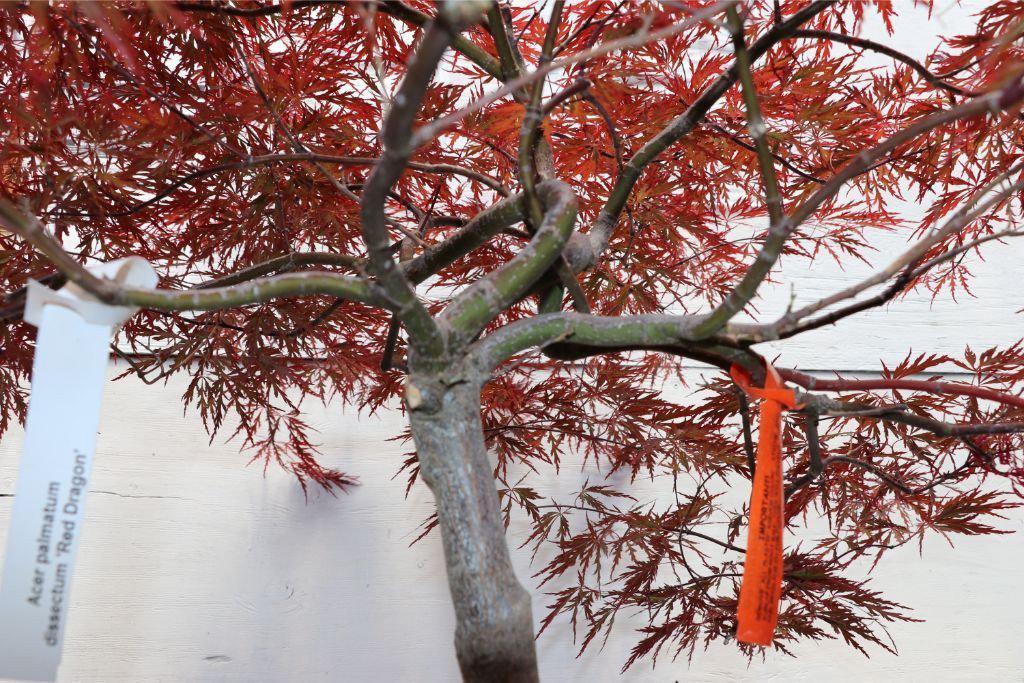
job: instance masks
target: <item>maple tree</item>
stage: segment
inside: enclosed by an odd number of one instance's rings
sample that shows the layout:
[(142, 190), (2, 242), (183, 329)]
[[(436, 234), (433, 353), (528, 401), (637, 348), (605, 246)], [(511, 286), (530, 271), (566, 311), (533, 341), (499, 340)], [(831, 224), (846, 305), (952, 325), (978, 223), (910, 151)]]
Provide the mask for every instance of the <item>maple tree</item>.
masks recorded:
[[(335, 399), (369, 412), (403, 399), (415, 452), (402, 467), (431, 487), (438, 508), (424, 532), (439, 526), (457, 620), (456, 653), (466, 680), (536, 680), (532, 600), (511, 569), (504, 527), (512, 514), (531, 520), (532, 535), (514, 541), (552, 552), (538, 583), (562, 579), (542, 623), (570, 614), (584, 648), (607, 633), (622, 610), (647, 615), (630, 660), (679, 653), (734, 635), (748, 511), (718, 494), (750, 487), (757, 423), (730, 369), (763, 386), (768, 367), (757, 346), (832, 324), (915, 291), (963, 291), (973, 277), (964, 257), (1019, 235), (1013, 219), (1023, 196), (1024, 2), (996, 0), (980, 11), (970, 32), (946, 37), (923, 62), (860, 33), (866, 12), (878, 13), (891, 30), (895, 4), (813, 0), (669, 2), (586, 0), (540, 7), (461, 2), (293, 2), (17, 3), (0, 6), (0, 116), (6, 129), (0, 159), (4, 354), (0, 358), (0, 430), (24, 418), (34, 330), (20, 321), (27, 278), (58, 288), (70, 280), (104, 302), (142, 307), (116, 338), (113, 353), (147, 384), (184, 372), (192, 378), (185, 396), (213, 434), (237, 418), (237, 435), (254, 456), (292, 470), (302, 483), (343, 490), (355, 480), (319, 464), (301, 401)], [(777, 368), (799, 403), (783, 422), (787, 527), (824, 516), (830, 531), (787, 552), (775, 648), (804, 639), (840, 638), (855, 648), (891, 647), (884, 624), (912, 618), (904, 606), (870, 588), (850, 565), (933, 534), (989, 534), (1023, 489), (1024, 348), (1019, 344), (956, 357), (923, 353), (866, 380)], [(867, 258), (877, 231), (899, 227), (908, 246), (873, 276), (816, 302), (797, 301), (778, 319), (765, 319), (754, 304), (780, 259), (839, 262)], [(654, 506), (608, 484), (591, 483), (569, 499), (546, 499), (531, 482), (558, 472), (561, 455), (571, 451), (604, 470), (671, 481), (674, 504)], [(144, 256), (162, 273), (159, 290), (135, 290), (92, 275), (83, 265), (132, 255)], [(668, 399), (658, 386), (694, 361), (723, 371), (683, 403)], [(931, 203), (922, 221), (910, 226), (895, 205), (904, 196)], [(970, 381), (946, 381), (931, 374), (946, 367), (968, 374)]]

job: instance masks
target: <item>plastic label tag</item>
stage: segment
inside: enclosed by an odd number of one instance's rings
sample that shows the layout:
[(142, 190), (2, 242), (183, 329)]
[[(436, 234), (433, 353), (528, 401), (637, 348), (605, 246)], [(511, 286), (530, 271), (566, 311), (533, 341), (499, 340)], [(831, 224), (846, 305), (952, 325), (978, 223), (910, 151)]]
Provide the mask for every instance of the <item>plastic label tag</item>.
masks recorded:
[[(0, 677), (53, 682), (60, 659), (76, 553), (82, 536), (83, 518), (109, 355), (109, 342), (116, 327), (135, 311), (129, 308), (106, 306), (71, 288), (55, 292), (33, 282), (30, 286), (25, 318), (39, 327), (33, 365), (31, 394), (25, 428), (25, 438), (10, 521), (0, 592)], [(133, 285), (154, 286), (156, 278), (149, 264), (139, 258), (103, 265), (110, 273), (117, 266), (119, 278)]]

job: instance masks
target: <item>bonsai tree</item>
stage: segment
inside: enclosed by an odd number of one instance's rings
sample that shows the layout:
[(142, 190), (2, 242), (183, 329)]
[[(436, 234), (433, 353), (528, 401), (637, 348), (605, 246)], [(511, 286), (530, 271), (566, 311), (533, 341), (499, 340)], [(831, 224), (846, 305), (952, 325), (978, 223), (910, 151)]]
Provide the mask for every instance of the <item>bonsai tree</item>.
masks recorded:
[[(782, 598), (773, 647), (783, 650), (799, 639), (841, 638), (854, 648), (889, 647), (885, 623), (910, 619), (905, 607), (869, 588), (851, 564), (934, 534), (987, 534), (1020, 492), (1024, 349), (1019, 345), (948, 357), (917, 350), (873, 380), (771, 367), (760, 349), (921, 291), (966, 293), (975, 252), (1008, 248), (1024, 182), (1022, 3), (997, 0), (981, 11), (973, 30), (944, 38), (924, 61), (860, 34), (866, 13), (877, 13), (889, 27), (896, 8), (888, 1), (665, 2), (589, 0), (518, 8), (483, 2), (293, 2), (19, 3), (2, 6), (0, 112), (6, 131), (0, 161), (4, 301), (0, 428), (24, 417), (33, 331), (20, 321), (24, 283), (31, 277), (56, 288), (70, 280), (102, 302), (140, 307), (111, 350), (147, 384), (181, 372), (192, 377), (185, 397), (213, 432), (233, 423), (245, 448), (294, 472), (301, 485), (344, 490), (354, 479), (319, 465), (301, 402), (334, 399), (368, 412), (402, 403), (415, 453), (401, 466), (433, 491), (440, 534), (457, 624), (454, 647), (465, 680), (537, 680), (531, 594), (512, 570), (508, 542), (546, 548), (536, 584), (561, 576), (570, 586), (552, 594), (542, 625), (571, 614), (583, 647), (604, 636), (622, 610), (647, 618), (627, 663), (734, 637), (749, 511), (718, 493), (750, 490), (756, 438), (770, 439), (750, 411), (766, 382), (780, 381), (793, 401), (782, 423), (786, 524), (797, 537), (805, 520), (827, 518), (829, 533), (788, 550), (781, 565)], [(815, 302), (799, 295), (781, 316), (763, 312), (757, 298), (783, 258), (822, 267), (871, 258), (877, 273)], [(573, 497), (548, 500), (534, 489), (570, 452), (601, 468), (671, 485), (674, 503), (656, 506), (594, 479)], [(163, 276), (158, 290), (129, 289), (89, 273), (88, 264), (131, 255), (147, 258)], [(673, 402), (658, 389), (683, 363), (707, 366), (710, 378), (685, 402)], [(907, 236), (903, 253), (871, 253), (877, 234), (891, 229)], [(910, 224), (898, 209), (901, 197), (928, 204), (923, 220)], [(532, 522), (529, 538), (505, 539), (512, 514)], [(933, 373), (955, 368), (969, 377), (947, 382)]]

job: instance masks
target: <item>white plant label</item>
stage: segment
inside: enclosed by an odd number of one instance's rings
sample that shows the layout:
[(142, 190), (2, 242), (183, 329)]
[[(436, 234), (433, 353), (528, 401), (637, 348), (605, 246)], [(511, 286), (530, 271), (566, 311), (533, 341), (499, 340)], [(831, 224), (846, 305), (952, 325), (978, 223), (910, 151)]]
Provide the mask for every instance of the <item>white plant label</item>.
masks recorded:
[[(101, 402), (109, 355), (109, 342), (116, 327), (133, 313), (133, 309), (101, 305), (73, 286), (55, 292), (30, 282), (25, 319), (38, 327), (31, 391), (23, 447), (9, 527), (0, 592), (0, 677), (39, 681), (55, 681), (61, 654), (76, 553), (82, 536), (84, 511), (99, 423)], [(148, 263), (139, 258), (105, 264), (98, 273), (134, 286), (154, 286), (156, 277)]]

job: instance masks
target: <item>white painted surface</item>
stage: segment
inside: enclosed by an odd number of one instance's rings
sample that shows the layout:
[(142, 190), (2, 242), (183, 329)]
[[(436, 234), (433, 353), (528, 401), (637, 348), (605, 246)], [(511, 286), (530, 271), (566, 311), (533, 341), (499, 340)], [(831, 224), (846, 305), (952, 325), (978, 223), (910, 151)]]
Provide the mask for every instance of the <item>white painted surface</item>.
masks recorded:
[[(403, 499), (404, 480), (391, 480), (404, 449), (385, 440), (402, 429), (398, 413), (356, 421), (327, 408), (313, 413), (331, 462), (359, 475), (364, 485), (338, 498), (315, 493), (307, 503), (294, 479), (276, 470), (246, 469), (234, 445), (210, 444), (195, 419), (181, 416), (178, 380), (165, 389), (127, 380), (109, 385), (75, 581), (60, 680), (70, 682), (157, 681), (456, 681), (451, 635), (453, 627), (438, 536), (407, 547), (431, 507), (428, 492), (418, 484), (408, 501)], [(687, 663), (664, 660), (654, 672), (645, 664), (620, 677), (618, 671), (634, 640), (624, 620), (603, 652), (592, 651), (576, 661), (568, 627), (552, 627), (539, 644), (545, 681), (788, 680), (1023, 680), (1024, 668), (1018, 622), (1024, 603), (1018, 584), (1023, 555), (1019, 536), (962, 540), (954, 552), (936, 538), (927, 543), (920, 559), (912, 549), (891, 554), (872, 575), (878, 587), (914, 607), (926, 623), (893, 627), (901, 657), (875, 651), (869, 660), (834, 642), (800, 646), (797, 659), (773, 656), (749, 666), (730, 646), (718, 645)], [(0, 443), (0, 492), (11, 492), (22, 435), (13, 432)], [(668, 496), (669, 479), (638, 483), (631, 491), (641, 499)], [(591, 472), (566, 469), (554, 485), (567, 492)], [(0, 523), (5, 530), (12, 499), (0, 497)], [(528, 555), (518, 552), (515, 557), (521, 577), (530, 575)], [(1016, 515), (1006, 526), (1020, 531), (1024, 516)], [(535, 613), (539, 617), (547, 600), (535, 595)]]
[[(392, 480), (405, 449), (387, 439), (402, 429), (398, 412), (360, 421), (334, 407), (310, 410), (310, 422), (319, 427), (328, 462), (359, 476), (363, 486), (336, 498), (315, 492), (307, 502), (294, 479), (276, 470), (247, 469), (234, 444), (210, 443), (194, 415), (181, 416), (182, 378), (165, 387), (150, 387), (130, 378), (108, 386), (83, 539), (74, 585), (61, 681), (73, 682), (158, 681), (456, 681), (452, 636), (453, 624), (438, 536), (407, 547), (432, 505), (421, 484), (404, 500), (404, 479)], [(802, 644), (793, 659), (773, 655), (750, 665), (731, 647), (718, 644), (689, 662), (663, 660), (654, 671), (647, 662), (620, 676), (619, 669), (635, 639), (623, 620), (603, 651), (592, 650), (577, 660), (567, 625), (559, 622), (538, 642), (545, 681), (854, 681), (871, 680), (948, 681), (1023, 681), (1024, 659), (1018, 622), (1024, 603), (1019, 583), (1024, 555), (1020, 536), (961, 539), (954, 551), (937, 538), (927, 543), (920, 558), (914, 548), (894, 552), (871, 574), (878, 588), (913, 607), (925, 623), (892, 627), (900, 657), (874, 650), (868, 660), (836, 642)], [(1017, 281), (1024, 242), (987, 249), (988, 262), (975, 286), (978, 300), (909, 300), (777, 347), (785, 362), (807, 368), (877, 369), (879, 360), (896, 362), (910, 349), (957, 353), (968, 343), (978, 349), (1022, 336), (1016, 312), (1024, 303)], [(766, 300), (765, 311), (784, 307), (792, 281), (802, 302), (840, 287), (864, 271), (859, 266), (843, 273), (823, 263), (807, 268), (795, 262), (783, 264), (780, 287)], [(0, 441), (0, 493), (12, 492), (21, 434), (14, 430)], [(595, 472), (566, 467), (550, 487), (568, 491)], [(670, 481), (639, 482), (631, 492), (643, 499), (667, 496)], [(911, 16), (891, 41), (904, 47), (922, 35)], [(899, 234), (880, 236), (881, 258), (904, 242)], [(0, 549), (12, 500), (0, 496)], [(514, 554), (521, 577), (531, 574), (527, 553)], [(1014, 514), (1004, 528), (1022, 530), (1024, 514)], [(937, 12), (950, 26), (963, 12)], [(542, 616), (545, 597), (534, 596), (535, 616)], [(521, 528), (513, 526), (512, 537), (522, 539)]]

